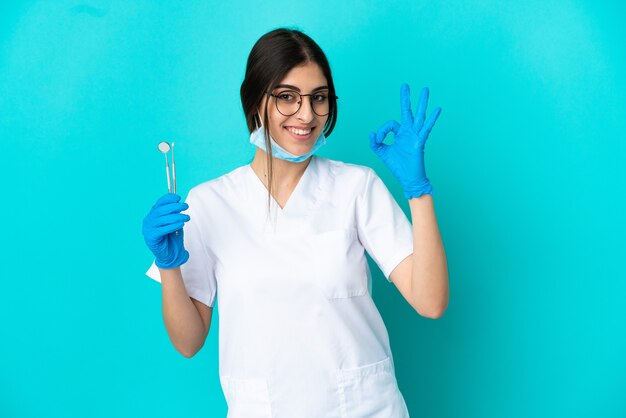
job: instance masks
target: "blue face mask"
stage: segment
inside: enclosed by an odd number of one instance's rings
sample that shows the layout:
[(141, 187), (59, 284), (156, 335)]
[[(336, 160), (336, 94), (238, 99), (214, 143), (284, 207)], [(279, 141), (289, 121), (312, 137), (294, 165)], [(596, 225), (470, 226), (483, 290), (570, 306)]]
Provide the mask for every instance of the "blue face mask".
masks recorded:
[[(327, 142), (323, 133), (320, 134), (311, 150), (307, 154), (300, 156), (295, 155), (282, 148), (270, 135), (270, 139), (272, 146), (272, 155), (277, 158), (287, 161), (294, 162), (300, 162), (305, 160), (312, 155), (322, 146)], [(251, 133), (250, 142), (260, 148), (264, 151), (267, 152), (265, 144), (266, 140), (263, 125)]]

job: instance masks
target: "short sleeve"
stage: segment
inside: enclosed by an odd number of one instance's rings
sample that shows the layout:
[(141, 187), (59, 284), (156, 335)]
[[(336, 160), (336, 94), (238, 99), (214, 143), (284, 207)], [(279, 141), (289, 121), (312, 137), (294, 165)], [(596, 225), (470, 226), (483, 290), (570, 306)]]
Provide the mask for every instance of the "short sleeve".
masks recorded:
[[(188, 214), (191, 219), (184, 224), (184, 247), (189, 253), (189, 260), (180, 266), (184, 284), (189, 296), (197, 300), (210, 307), (213, 307), (215, 301), (217, 286), (215, 275), (215, 257), (212, 252), (204, 243), (201, 228), (201, 213), (193, 196), (193, 188), (189, 193), (185, 201), (189, 206), (188, 210), (181, 212)], [(161, 283), (160, 272), (154, 261), (146, 273), (147, 276)]]
[(377, 175), (374, 170), (369, 168), (364, 189), (357, 199), (357, 226), (359, 239), (370, 256), (379, 267), (387, 280), (391, 282), (390, 275), (400, 262), (413, 253), (413, 233), (412, 226), (408, 219), (383, 182)]

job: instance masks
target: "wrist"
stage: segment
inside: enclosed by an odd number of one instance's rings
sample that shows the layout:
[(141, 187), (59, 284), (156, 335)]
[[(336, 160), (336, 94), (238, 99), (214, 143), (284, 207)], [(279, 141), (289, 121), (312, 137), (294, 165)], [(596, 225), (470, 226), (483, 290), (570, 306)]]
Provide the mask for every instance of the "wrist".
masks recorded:
[(415, 184), (403, 187), (404, 195), (406, 199), (417, 198), (425, 194), (435, 195), (434, 189), (428, 179), (420, 184), (415, 185)]
[(163, 260), (155, 259), (155, 264), (158, 268), (169, 269), (173, 269), (180, 266), (189, 260), (189, 254), (184, 248), (182, 253), (177, 254), (173, 260)]

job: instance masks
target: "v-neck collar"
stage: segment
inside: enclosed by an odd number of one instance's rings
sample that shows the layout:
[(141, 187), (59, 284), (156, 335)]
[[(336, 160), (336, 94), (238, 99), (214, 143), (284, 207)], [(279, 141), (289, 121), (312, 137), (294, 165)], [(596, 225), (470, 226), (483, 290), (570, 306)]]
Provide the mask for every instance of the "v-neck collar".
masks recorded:
[[(311, 177), (315, 177), (313, 172), (317, 170), (317, 158), (314, 154), (305, 170), (282, 209), (273, 196), (270, 196), (271, 203), (279, 213), (283, 215), (287, 212), (291, 212), (293, 211), (300, 212), (306, 209), (306, 199), (315, 199), (315, 196), (307, 196), (307, 190), (310, 189)], [(248, 175), (253, 178), (251, 179), (255, 189), (263, 193), (267, 198), (268, 189), (252, 168), (250, 163), (247, 167)]]

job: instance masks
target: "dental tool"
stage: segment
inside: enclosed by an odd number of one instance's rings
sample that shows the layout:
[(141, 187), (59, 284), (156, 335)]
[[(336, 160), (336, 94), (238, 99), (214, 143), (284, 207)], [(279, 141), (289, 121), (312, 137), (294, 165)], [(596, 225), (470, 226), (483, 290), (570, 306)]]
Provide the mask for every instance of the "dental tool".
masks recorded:
[[(158, 145), (159, 151), (165, 156), (166, 170), (167, 183), (168, 189), (168, 193), (172, 193), (176, 194), (176, 174), (174, 152), (174, 141), (171, 145), (166, 141), (161, 141)], [(168, 159), (167, 155), (171, 148), (172, 154), (172, 175), (170, 180), (170, 171)], [(175, 235), (179, 236), (179, 231), (175, 231)]]
[(172, 193), (172, 190), (170, 178), (170, 171), (169, 167), (168, 156), (167, 155), (171, 148), (169, 143), (165, 141), (163, 141), (158, 144), (158, 148), (161, 153), (163, 153), (165, 157), (166, 167), (167, 184), (169, 193)]
[(174, 147), (174, 143), (173, 141), (171, 145), (172, 147), (172, 174), (173, 182), (174, 194), (176, 194), (176, 170), (175, 166)]

